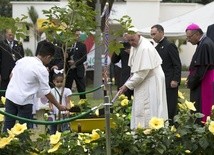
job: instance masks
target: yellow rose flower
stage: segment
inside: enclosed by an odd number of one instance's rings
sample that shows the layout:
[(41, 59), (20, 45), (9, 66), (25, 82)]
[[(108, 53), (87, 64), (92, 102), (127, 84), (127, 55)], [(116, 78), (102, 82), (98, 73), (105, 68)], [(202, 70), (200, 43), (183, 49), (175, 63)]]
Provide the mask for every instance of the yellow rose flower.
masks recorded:
[(11, 130), (7, 130), (8, 133), (10, 138), (13, 139), (14, 139), (15, 135)]
[(211, 133), (214, 134), (214, 121), (211, 121), (208, 128)]
[(4, 120), (4, 115), (0, 114), (0, 122), (3, 122)]
[(80, 146), (81, 146), (80, 140), (77, 140), (77, 145)]
[(25, 122), (24, 124), (16, 123), (15, 125), (11, 130), (11, 131), (14, 135), (18, 135), (24, 132), (27, 128), (27, 124)]
[(127, 135), (131, 135), (131, 133), (129, 132), (124, 133)]
[(171, 127), (171, 131), (173, 132), (177, 132), (175, 131), (177, 130), (174, 125)]
[(146, 135), (150, 134), (152, 130), (151, 129), (147, 129), (142, 132)]
[(4, 138), (0, 138), (0, 149), (2, 149), (7, 145), (9, 144), (12, 139), (9, 137), (6, 138), (5, 136)]
[(75, 106), (74, 103), (75, 102), (70, 100), (70, 106), (71, 108)]
[(122, 117), (123, 118), (124, 118), (128, 115), (123, 114)]
[(82, 135), (80, 132), (78, 135), (78, 140), (83, 140)]
[(185, 150), (185, 153), (190, 154), (192, 152), (189, 150)]
[(142, 125), (139, 123), (138, 122), (137, 129), (142, 129)]
[(118, 97), (120, 101), (121, 100), (128, 99), (126, 98), (128, 97), (123, 94), (122, 94)]
[(39, 155), (39, 154), (34, 152), (30, 152), (30, 155)]
[(194, 105), (194, 103), (190, 102), (186, 100), (185, 99), (185, 103), (187, 107), (187, 108), (193, 111), (196, 111), (196, 109)]
[(95, 115), (98, 116), (99, 116), (99, 109), (98, 109), (95, 111)]
[(87, 143), (87, 144), (91, 142), (91, 140), (89, 139), (85, 139), (85, 141), (83, 142)]
[(100, 135), (96, 132), (100, 129), (95, 129), (97, 130), (92, 130), (92, 134), (90, 136), (92, 141), (96, 140), (100, 138)]
[(186, 108), (188, 107), (184, 104), (178, 103), (178, 105), (179, 109), (184, 110), (188, 109)]
[(52, 153), (58, 150), (59, 146), (63, 144), (60, 142), (55, 145), (54, 146), (54, 147), (48, 150), (48, 153)]
[(121, 102), (121, 106), (127, 106), (129, 102), (129, 100), (127, 99), (123, 99)]
[(3, 95), (1, 98), (1, 102), (5, 105), (6, 99)]
[(160, 118), (154, 117), (149, 121), (149, 127), (152, 129), (159, 129), (163, 127), (164, 127), (164, 120)]
[(181, 137), (180, 134), (179, 135), (177, 132), (176, 137), (180, 138)]
[(43, 116), (45, 120), (48, 120), (48, 116), (49, 117), (48, 113), (44, 113), (44, 116)]
[(184, 99), (183, 93), (179, 91), (178, 92), (178, 96), (179, 98)]
[(77, 145), (80, 145), (81, 147), (80, 141), (84, 142), (85, 143), (90, 143), (91, 141), (91, 134), (87, 133), (79, 133), (78, 136)]
[(61, 132), (58, 132), (57, 130), (56, 134), (51, 135), (50, 138), (50, 144), (57, 144), (59, 141), (61, 136)]
[(115, 116), (120, 117), (120, 114), (118, 113), (115, 114), (117, 115)]
[(87, 99), (80, 99), (78, 103), (78, 105), (82, 105), (87, 103)]
[(131, 96), (131, 100), (135, 99), (134, 98), (134, 96)]

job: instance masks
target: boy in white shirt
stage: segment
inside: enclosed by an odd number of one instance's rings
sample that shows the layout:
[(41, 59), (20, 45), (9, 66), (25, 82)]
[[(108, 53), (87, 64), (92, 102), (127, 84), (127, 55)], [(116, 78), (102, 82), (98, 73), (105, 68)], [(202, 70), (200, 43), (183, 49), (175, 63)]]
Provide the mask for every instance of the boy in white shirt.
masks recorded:
[[(50, 62), (54, 54), (55, 50), (54, 45), (48, 42), (45, 42), (38, 51), (38, 55), (35, 57), (25, 57), (17, 61), (12, 73), (10, 81), (6, 91), (6, 97), (5, 112), (22, 117), (32, 119), (32, 105), (33, 107), (35, 96), (39, 97), (46, 96), (51, 103), (53, 103), (59, 110), (63, 111), (67, 110), (66, 106), (60, 105), (58, 101), (54, 97), (51, 92), (51, 89), (49, 85), (49, 74), (45, 66)], [(7, 129), (11, 129), (15, 124), (16, 120), (10, 117), (5, 116), (3, 132), (7, 132)], [(30, 128), (30, 123), (28, 123), (28, 128)]]

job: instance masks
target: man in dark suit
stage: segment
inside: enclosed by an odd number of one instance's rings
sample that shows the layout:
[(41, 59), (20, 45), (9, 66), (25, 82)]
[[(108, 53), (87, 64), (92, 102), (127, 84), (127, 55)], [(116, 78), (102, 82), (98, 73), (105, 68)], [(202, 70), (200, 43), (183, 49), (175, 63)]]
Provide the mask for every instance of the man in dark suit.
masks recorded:
[[(85, 73), (85, 68), (84, 63), (87, 59), (87, 54), (86, 45), (80, 41), (79, 42), (80, 36), (81, 31), (76, 31), (76, 41), (72, 47), (73, 48), (69, 49), (68, 54), (66, 68), (67, 66), (67, 75), (65, 87), (66, 85), (66, 87), (71, 89), (72, 88), (73, 80), (75, 80), (76, 85), (78, 93), (83, 92), (85, 92), (86, 88)], [(84, 94), (79, 95), (80, 99), (86, 99), (86, 95)]]
[[(5, 40), (1, 41), (0, 44), (0, 82), (1, 80), (0, 89), (2, 90), (6, 90), (7, 87), (9, 82), (10, 76), (10, 74), (15, 65), (15, 62), (19, 59), (23, 57), (24, 57), (24, 52), (23, 48), (22, 43), (17, 41), (18, 40), (14, 40), (14, 35), (11, 29), (6, 29), (5, 32)], [(0, 96), (5, 96), (5, 92), (1, 92)]]
[(207, 29), (207, 37), (209, 37), (214, 43), (214, 24), (210, 25), (209, 25)]
[[(120, 87), (123, 86), (130, 76), (130, 66), (128, 66), (129, 55), (131, 46), (129, 43), (126, 38), (126, 34), (124, 34), (123, 39), (124, 39), (123, 42), (120, 43), (123, 44), (123, 48), (120, 49), (120, 53), (119, 54), (113, 53), (113, 54), (111, 58), (111, 63), (113, 63), (114, 64), (119, 62), (120, 60), (121, 62), (121, 72), (119, 76), (118, 83), (117, 82), (118, 89), (118, 91)], [(128, 98), (130, 101), (132, 94), (133, 96), (133, 92), (132, 90), (128, 90), (124, 93)], [(118, 74), (117, 72), (116, 74)]]
[(166, 84), (166, 90), (167, 100), (168, 112), (169, 122), (172, 123), (173, 123), (173, 119), (177, 112), (178, 94), (178, 88), (181, 78), (181, 62), (179, 57), (179, 53), (177, 48), (176, 45), (168, 41), (166, 37), (164, 37), (164, 29), (160, 24), (159, 26), (158, 24), (151, 27), (151, 36), (153, 40), (157, 43), (156, 49), (162, 59), (162, 68), (164, 72), (165, 76)]

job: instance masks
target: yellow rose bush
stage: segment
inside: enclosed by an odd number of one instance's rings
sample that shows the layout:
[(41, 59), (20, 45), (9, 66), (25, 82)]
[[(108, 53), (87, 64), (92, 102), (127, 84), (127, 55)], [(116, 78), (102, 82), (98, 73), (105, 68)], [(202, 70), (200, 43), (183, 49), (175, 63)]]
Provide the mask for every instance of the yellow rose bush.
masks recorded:
[[(174, 118), (174, 125), (169, 125), (168, 120), (163, 120), (162, 118), (152, 117), (146, 128), (139, 123), (137, 129), (133, 130), (130, 129), (130, 122), (132, 101), (127, 100), (126, 96), (121, 96), (113, 105), (114, 112), (111, 116), (114, 121), (114, 126), (111, 130), (110, 134), (111, 144), (111, 154), (116, 155), (135, 155), (139, 154), (150, 155), (184, 155), (188, 154), (199, 155), (209, 155), (213, 154), (214, 148), (213, 144), (214, 140), (214, 108), (212, 108), (212, 112), (205, 123), (199, 123), (203, 115), (194, 111), (196, 111), (194, 103), (190, 102), (183, 97), (179, 97), (180, 101), (178, 104), (178, 113)], [(79, 155), (106, 155), (106, 136), (105, 131), (101, 131), (100, 129), (95, 129), (88, 133), (79, 133), (67, 131), (63, 132), (57, 132), (53, 135), (43, 134), (37, 140), (32, 141), (30, 137), (32, 133), (27, 129), (26, 124), (21, 124), (17, 123), (14, 127), (5, 134), (1, 134), (0, 139), (0, 154), (15, 154), (20, 155), (24, 154), (28, 155), (49, 155), (47, 154), (56, 155), (74, 154)]]
[(31, 141), (30, 136), (31, 134), (29, 130), (27, 130), (27, 126), (26, 123), (22, 124), (18, 123), (16, 123), (14, 127), (7, 131), (7, 133), (4, 133), (0, 134), (0, 154), (4, 155), (9, 154), (15, 154), (19, 155), (24, 154), (28, 154), (31, 149), (32, 143), (32, 139)]

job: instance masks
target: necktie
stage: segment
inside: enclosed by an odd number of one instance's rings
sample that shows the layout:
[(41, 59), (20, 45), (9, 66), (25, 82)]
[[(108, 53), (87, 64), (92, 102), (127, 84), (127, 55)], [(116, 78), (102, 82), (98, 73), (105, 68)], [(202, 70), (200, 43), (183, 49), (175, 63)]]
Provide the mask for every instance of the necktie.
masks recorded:
[(13, 47), (13, 42), (11, 40), (9, 43), (10, 48), (12, 49)]
[(10, 40), (9, 45), (12, 51), (11, 54), (14, 61), (16, 61), (16, 59), (15, 54), (14, 54), (12, 49), (13, 47), (13, 41), (11, 41)]

